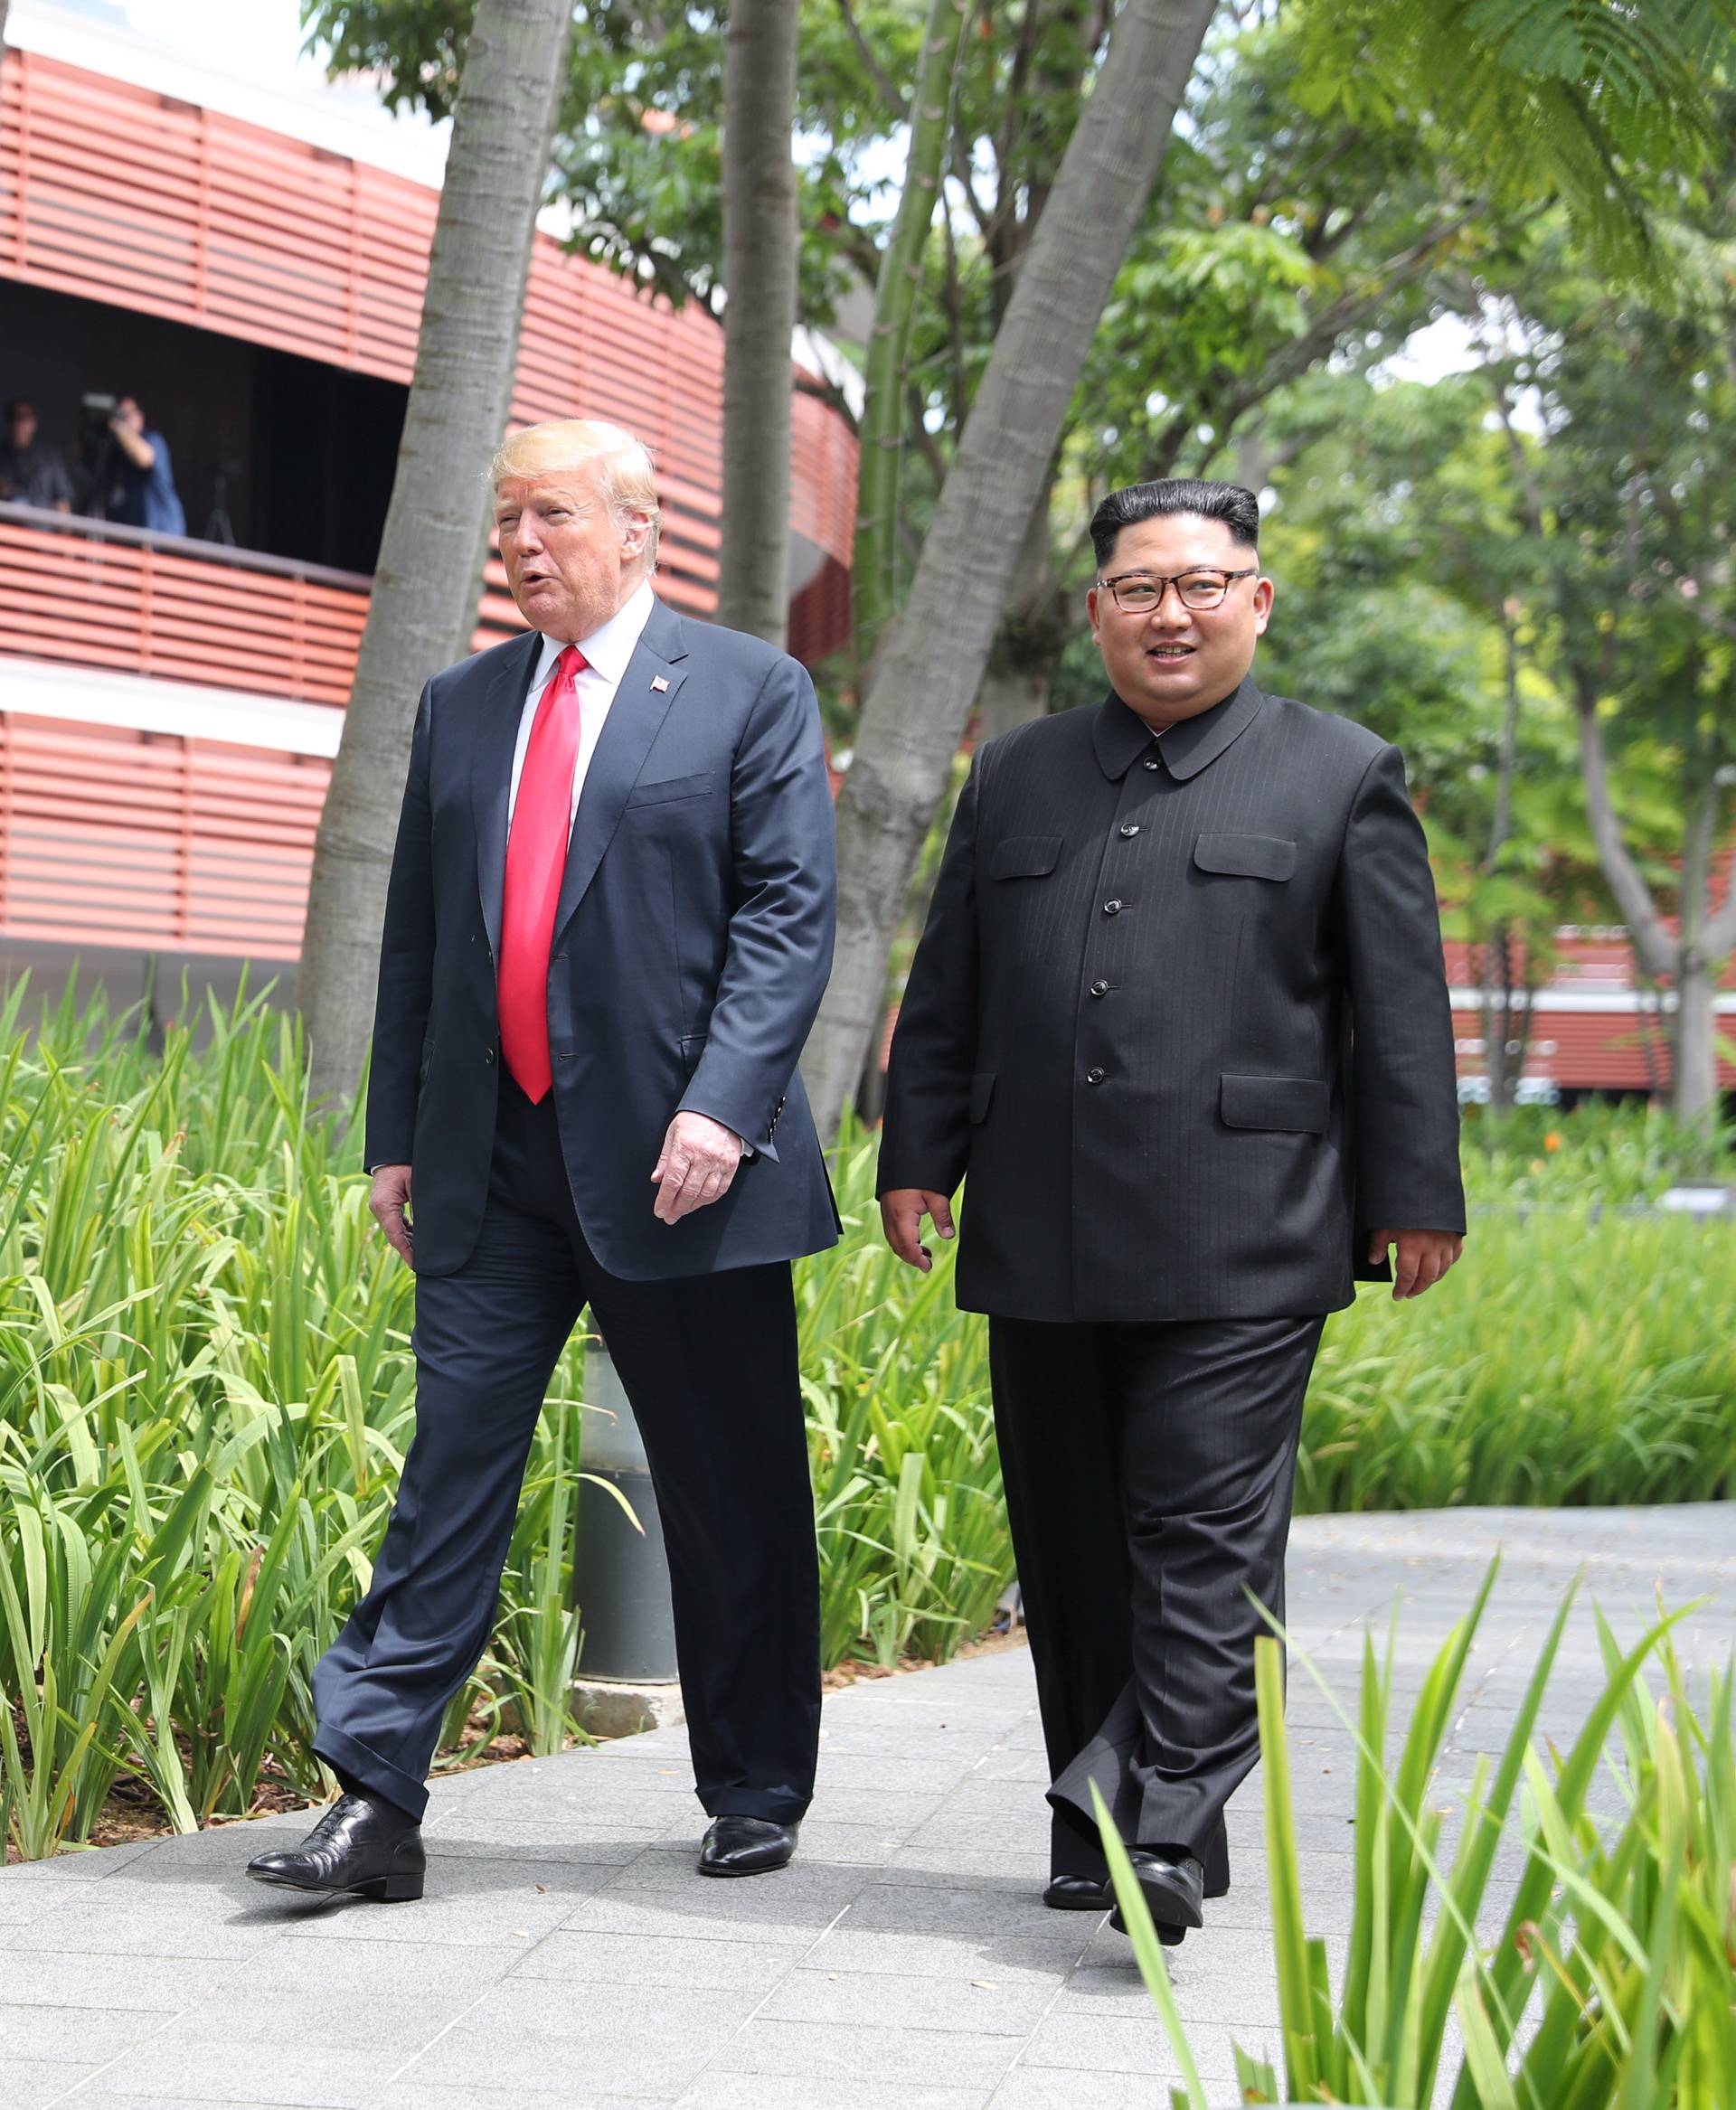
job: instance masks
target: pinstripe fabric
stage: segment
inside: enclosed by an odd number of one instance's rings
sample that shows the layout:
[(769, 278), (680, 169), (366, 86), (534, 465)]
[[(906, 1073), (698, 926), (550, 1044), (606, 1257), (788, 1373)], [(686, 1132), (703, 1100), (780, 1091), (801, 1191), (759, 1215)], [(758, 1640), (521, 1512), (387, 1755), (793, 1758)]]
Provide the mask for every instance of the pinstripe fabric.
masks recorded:
[(1185, 1846), (1204, 1862), (1209, 1897), (1229, 1888), (1223, 1807), (1258, 1757), (1252, 1642), (1266, 1627), (1254, 1601), (1282, 1617), (1285, 1558), (1303, 1399), (1324, 1320), (1055, 1325), (995, 1317), (988, 1329), (997, 1434), (1052, 1774), (1052, 1873), (1102, 1874), (1103, 1860), (1090, 1792), (1095, 1783), (1128, 1842)]
[(1432, 882), (1398, 751), (1359, 726), (1263, 693), (1249, 680), (1226, 702), (1156, 739), (1119, 699), (1018, 728), (979, 749), (958, 813), (893, 1041), (878, 1184), (952, 1191), (967, 1173), (957, 1289), (963, 1306), (1041, 1321), (1167, 1321), (1319, 1314), (1350, 1302), (1358, 1238), (1374, 1227), (1462, 1229), (1452, 1032)]

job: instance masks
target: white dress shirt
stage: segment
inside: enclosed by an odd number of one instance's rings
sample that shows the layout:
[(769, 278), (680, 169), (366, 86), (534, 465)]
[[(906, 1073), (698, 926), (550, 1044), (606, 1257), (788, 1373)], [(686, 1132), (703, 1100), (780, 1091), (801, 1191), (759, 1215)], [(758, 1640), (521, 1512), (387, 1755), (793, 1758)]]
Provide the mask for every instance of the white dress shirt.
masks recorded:
[[(590, 636), (578, 642), (588, 664), (576, 677), (580, 716), (580, 739), (575, 760), (569, 810), (570, 831), (590, 761), (617, 691), (656, 604), (650, 582), (643, 580), (616, 614)], [(514, 756), (509, 802), (509, 826), (535, 715), (564, 644), (544, 635), (538, 661), (524, 703)]]

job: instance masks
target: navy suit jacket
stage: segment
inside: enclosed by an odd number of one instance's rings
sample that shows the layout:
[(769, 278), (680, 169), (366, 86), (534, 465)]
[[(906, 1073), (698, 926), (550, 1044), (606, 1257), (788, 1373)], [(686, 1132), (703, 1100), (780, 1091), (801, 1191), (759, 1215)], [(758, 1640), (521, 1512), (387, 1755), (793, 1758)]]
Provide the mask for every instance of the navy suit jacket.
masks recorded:
[[(580, 1227), (598, 1262), (618, 1277), (656, 1280), (784, 1260), (835, 1244), (839, 1220), (797, 1063), (829, 975), (835, 912), (835, 834), (817, 706), (806, 669), (761, 640), (677, 616), (658, 602), (618, 686), (585, 779), (571, 834), (553, 933), (548, 989), (553, 1089), (566, 1169)], [(410, 1163), (417, 1272), (440, 1276), (460, 1268), (475, 1246), (486, 1197), (501, 1067), (496, 981), (513, 751), (540, 640), (534, 633), (500, 645), (434, 677), (418, 709), (383, 928), (366, 1126), (366, 1163)], [(755, 1146), (724, 1198), (670, 1226), (655, 1219), (652, 1173), (668, 1123), (683, 1108), (722, 1121)]]

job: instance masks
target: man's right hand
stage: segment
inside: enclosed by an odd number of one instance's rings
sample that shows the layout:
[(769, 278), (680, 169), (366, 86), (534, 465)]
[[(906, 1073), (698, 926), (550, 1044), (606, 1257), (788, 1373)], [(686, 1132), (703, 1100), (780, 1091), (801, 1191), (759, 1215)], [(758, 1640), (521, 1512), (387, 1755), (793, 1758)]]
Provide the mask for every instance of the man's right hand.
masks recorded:
[(413, 1267), (413, 1234), (407, 1213), (410, 1204), (411, 1168), (410, 1164), (384, 1164), (374, 1169), (369, 1206), (389, 1242), (407, 1265)]
[(920, 1241), (921, 1220), (928, 1214), (939, 1237), (950, 1240), (956, 1235), (948, 1196), (937, 1192), (916, 1189), (888, 1190), (880, 1199), (884, 1234), (891, 1248), (901, 1259), (926, 1273), (932, 1267), (932, 1257)]

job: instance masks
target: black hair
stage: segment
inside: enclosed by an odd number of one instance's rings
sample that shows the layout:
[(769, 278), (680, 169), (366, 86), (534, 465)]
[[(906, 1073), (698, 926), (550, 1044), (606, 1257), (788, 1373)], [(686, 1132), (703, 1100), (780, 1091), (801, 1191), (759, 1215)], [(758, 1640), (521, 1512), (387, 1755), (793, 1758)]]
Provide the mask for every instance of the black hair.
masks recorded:
[(1256, 550), (1258, 546), (1260, 518), (1258, 499), (1251, 491), (1234, 484), (1188, 478), (1167, 478), (1131, 485), (1110, 493), (1097, 508), (1090, 524), (1096, 562), (1099, 569), (1109, 560), (1122, 529), (1159, 516), (1187, 514), (1224, 522), (1236, 543)]

